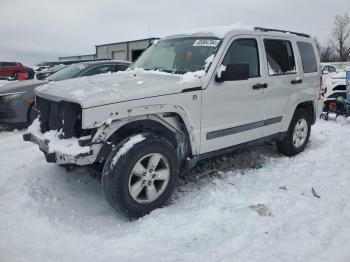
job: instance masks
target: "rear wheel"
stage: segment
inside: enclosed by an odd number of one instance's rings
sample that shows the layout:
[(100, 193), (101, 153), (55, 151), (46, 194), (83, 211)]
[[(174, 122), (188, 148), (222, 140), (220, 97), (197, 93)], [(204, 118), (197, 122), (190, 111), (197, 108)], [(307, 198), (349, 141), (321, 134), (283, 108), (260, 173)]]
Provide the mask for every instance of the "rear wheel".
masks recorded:
[(162, 137), (147, 133), (135, 135), (128, 138), (121, 142), (110, 154), (104, 166), (102, 174), (102, 189), (107, 200), (112, 207), (131, 218), (139, 217), (144, 215), (159, 207), (163, 206), (170, 197), (176, 186), (178, 178), (178, 161), (176, 151), (172, 144), (169, 141)]
[(293, 156), (303, 151), (308, 143), (311, 130), (311, 117), (307, 110), (297, 109), (293, 117), (288, 130), (283, 140), (276, 143), (277, 148), (279, 152), (287, 156)]

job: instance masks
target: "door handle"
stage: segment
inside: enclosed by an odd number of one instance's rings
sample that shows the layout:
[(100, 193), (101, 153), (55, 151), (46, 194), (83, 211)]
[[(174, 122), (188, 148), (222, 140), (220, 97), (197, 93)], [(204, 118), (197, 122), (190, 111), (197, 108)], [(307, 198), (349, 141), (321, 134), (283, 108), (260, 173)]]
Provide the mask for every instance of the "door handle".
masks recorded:
[(255, 89), (263, 89), (268, 87), (268, 84), (266, 83), (260, 83), (253, 85), (252, 88)]
[(292, 80), (291, 79), (291, 84), (301, 84), (302, 83), (302, 79), (301, 78), (297, 78)]

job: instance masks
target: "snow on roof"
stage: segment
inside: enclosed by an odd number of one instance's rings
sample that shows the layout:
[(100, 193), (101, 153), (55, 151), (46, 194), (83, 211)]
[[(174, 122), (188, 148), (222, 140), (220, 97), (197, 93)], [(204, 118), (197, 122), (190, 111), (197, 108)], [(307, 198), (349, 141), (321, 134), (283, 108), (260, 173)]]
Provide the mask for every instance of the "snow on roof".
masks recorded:
[(171, 37), (181, 35), (209, 35), (220, 38), (225, 38), (226, 34), (232, 31), (239, 30), (254, 30), (254, 26), (243, 25), (243, 24), (239, 22), (232, 25), (224, 26), (217, 26), (201, 28), (193, 29), (184, 31), (176, 32), (167, 37)]

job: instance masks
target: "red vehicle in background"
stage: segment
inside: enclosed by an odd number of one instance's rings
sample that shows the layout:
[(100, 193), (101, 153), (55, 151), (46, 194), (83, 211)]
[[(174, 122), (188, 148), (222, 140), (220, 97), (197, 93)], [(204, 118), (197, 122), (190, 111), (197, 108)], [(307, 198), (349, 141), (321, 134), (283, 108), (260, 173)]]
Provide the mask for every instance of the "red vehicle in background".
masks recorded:
[(0, 62), (0, 78), (6, 79), (9, 78), (15, 79), (24, 80), (25, 78), (26, 72), (26, 68), (21, 63), (15, 62)]

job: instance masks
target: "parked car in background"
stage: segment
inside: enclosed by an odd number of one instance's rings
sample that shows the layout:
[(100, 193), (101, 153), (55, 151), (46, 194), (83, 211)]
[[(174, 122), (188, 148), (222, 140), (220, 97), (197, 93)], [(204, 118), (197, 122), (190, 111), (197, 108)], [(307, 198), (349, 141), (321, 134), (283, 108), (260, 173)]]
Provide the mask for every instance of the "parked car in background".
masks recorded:
[(53, 66), (41, 65), (36, 65), (34, 66), (33, 67), (33, 68), (35, 72), (39, 72), (43, 70), (51, 68)]
[(321, 65), (322, 71), (322, 75), (326, 75), (328, 74), (337, 72), (337, 67), (334, 65), (326, 63), (322, 63)]
[(26, 72), (26, 79), (33, 79), (35, 75), (35, 72), (32, 68), (28, 67), (25, 66)]
[(68, 66), (69, 65), (60, 64), (55, 66), (54, 67), (42, 70), (36, 74), (36, 79), (41, 80), (45, 79), (49, 76), (55, 73)]
[(341, 98), (346, 100), (347, 96), (346, 76), (346, 72), (338, 72), (340, 73), (335, 73), (329, 76), (325, 82), (323, 83), (324, 89), (324, 94), (325, 104), (327, 105), (330, 101), (334, 101), (339, 98), (341, 97)]
[(25, 74), (26, 72), (26, 68), (21, 63), (17, 62), (0, 62), (0, 78), (6, 79), (10, 78), (14, 79), (18, 79), (19, 78), (19, 74), (21, 73)]
[(32, 122), (37, 116), (37, 111), (34, 106), (35, 93), (34, 89), (39, 86), (47, 83), (50, 81), (59, 81), (74, 78), (112, 72), (122, 71), (129, 67), (130, 63), (131, 62), (107, 60), (109, 61), (101, 61), (89, 62), (77, 64), (73, 64), (51, 75), (45, 80), (37, 80), (37, 79), (9, 84), (0, 87), (0, 124), (20, 125), (21, 126)]
[[(41, 115), (23, 136), (24, 140), (38, 144), (48, 163), (85, 165), (97, 163), (103, 164), (102, 183), (103, 194), (112, 207), (130, 217), (140, 217), (165, 204), (176, 187), (180, 169), (194, 167), (198, 161), (242, 148), (244, 146), (272, 141), (276, 142), (278, 151), (287, 156), (293, 156), (303, 151), (308, 143), (311, 129), (319, 115), (322, 103), (319, 97), (320, 89), (321, 68), (317, 48), (313, 39), (306, 34), (256, 27), (233, 26), (191, 31), (167, 37), (149, 47), (127, 71), (107, 78), (97, 77), (88, 81), (81, 79), (54, 83), (37, 89), (36, 103)], [(73, 149), (69, 148), (72, 144), (77, 146)]]

